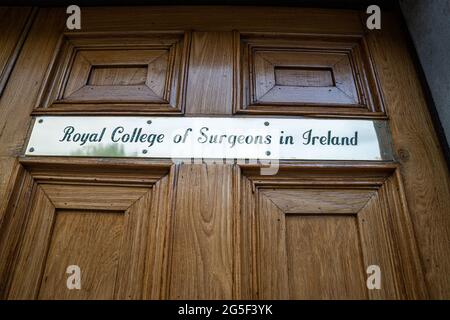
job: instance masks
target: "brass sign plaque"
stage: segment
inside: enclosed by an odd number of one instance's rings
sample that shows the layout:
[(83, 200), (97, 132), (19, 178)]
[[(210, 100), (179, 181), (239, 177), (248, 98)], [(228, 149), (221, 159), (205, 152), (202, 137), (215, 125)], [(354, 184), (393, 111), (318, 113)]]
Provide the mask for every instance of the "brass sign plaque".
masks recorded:
[(175, 159), (194, 158), (208, 159), (317, 160), (366, 160), (370, 161), (393, 160), (389, 132), (386, 121), (327, 119), (286, 118), (203, 117), (109, 117), (44, 116), (36, 117), (25, 154), (29, 156), (118, 157), (169, 158)]

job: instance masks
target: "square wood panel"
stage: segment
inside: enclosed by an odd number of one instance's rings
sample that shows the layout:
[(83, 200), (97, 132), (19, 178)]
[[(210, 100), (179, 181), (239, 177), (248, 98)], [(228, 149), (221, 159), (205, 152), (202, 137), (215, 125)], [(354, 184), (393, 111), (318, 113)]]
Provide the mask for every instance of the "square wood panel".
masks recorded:
[[(16, 187), (17, 192), (9, 205), (9, 223), (2, 226), (0, 237), (0, 261), (5, 262), (0, 264), (0, 297), (11, 299), (154, 299), (166, 297), (162, 289), (167, 281), (164, 259), (167, 255), (168, 225), (172, 178), (171, 163), (157, 164), (135, 163), (132, 171), (127, 161), (103, 163), (100, 167), (97, 160), (43, 161), (35, 159), (29, 161), (23, 160)], [(67, 281), (66, 268), (71, 265), (78, 265), (81, 273), (81, 290), (69, 290), (66, 285)], [(19, 246), (13, 245), (20, 240), (20, 252), (15, 251)]]
[(275, 36), (256, 34), (237, 34), (235, 39), (236, 49), (235, 82), (237, 86), (235, 98), (235, 112), (240, 113), (333, 115), (352, 117), (367, 117), (384, 118), (385, 114), (381, 96), (366, 46), (363, 38), (358, 36), (338, 37), (287, 35)]
[[(338, 166), (291, 165), (287, 164), (281, 166), (277, 176), (260, 175), (256, 166), (242, 166), (240, 193), (240, 214), (236, 224), (236, 256), (240, 256), (236, 275), (242, 285), (238, 297), (245, 299), (419, 299), (426, 297), (426, 288), (414, 238), (412, 226), (402, 192), (402, 186), (397, 166), (350, 167)], [(381, 290), (368, 290), (366, 284), (367, 276), (366, 269), (372, 265), (378, 265), (382, 271)]]
[(41, 100), (34, 113), (109, 113), (170, 113), (183, 111), (184, 91), (184, 85), (187, 51), (189, 47), (189, 35), (181, 33), (150, 33), (130, 35), (112, 34), (70, 34), (65, 35), (59, 52), (53, 64), (41, 93)]

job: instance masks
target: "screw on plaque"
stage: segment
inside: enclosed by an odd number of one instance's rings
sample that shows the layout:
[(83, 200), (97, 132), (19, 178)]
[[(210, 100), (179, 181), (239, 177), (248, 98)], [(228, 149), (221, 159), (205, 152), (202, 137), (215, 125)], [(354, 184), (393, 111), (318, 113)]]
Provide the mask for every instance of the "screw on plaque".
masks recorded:
[(148, 151), (144, 149), (145, 150), (142, 150), (143, 155), (144, 154), (147, 154)]
[(35, 150), (32, 146), (29, 150), (29, 152), (34, 152)]
[(270, 151), (266, 151), (266, 155), (269, 156), (271, 155), (271, 152)]
[(147, 124), (151, 124), (152, 122), (152, 120), (148, 120), (147, 123)]
[(39, 123), (43, 123), (43, 119), (39, 119), (38, 122)]
[(265, 122), (264, 123), (265, 126), (269, 126), (269, 122), (267, 121)]

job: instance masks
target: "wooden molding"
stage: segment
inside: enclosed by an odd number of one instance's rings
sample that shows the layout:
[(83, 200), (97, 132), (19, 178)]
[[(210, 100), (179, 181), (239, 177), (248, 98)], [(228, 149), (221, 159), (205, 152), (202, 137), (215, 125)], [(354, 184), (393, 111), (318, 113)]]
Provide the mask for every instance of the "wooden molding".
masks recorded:
[(272, 34), (235, 32), (234, 48), (235, 52), (234, 67), (235, 96), (234, 101), (234, 112), (244, 114), (265, 114), (329, 116), (355, 118), (387, 118), (381, 94), (363, 36), (355, 35)]
[[(40, 93), (37, 105), (34, 110), (33, 114), (152, 114), (166, 114), (183, 113), (187, 64), (190, 45), (190, 32), (146, 32), (98, 33), (80, 32), (78, 33), (64, 33), (59, 47)], [(135, 53), (129, 54), (130, 49)]]
[(0, 28), (2, 31), (4, 42), (2, 42), (2, 50), (0, 53), (0, 97), (1, 97), (14, 66), (33, 22), (36, 16), (38, 9), (28, 7), (24, 8), (16, 7), (2, 7), (0, 10)]
[[(118, 161), (99, 165), (100, 161), (92, 159), (42, 159), (22, 159), (20, 171), (15, 185), (16, 193), (10, 198), (6, 215), (0, 226), (0, 296), (4, 299), (28, 299), (60, 297), (66, 295), (79, 298), (88, 297), (91, 292), (98, 297), (128, 299), (164, 299), (168, 279), (166, 269), (169, 238), (172, 196), (173, 166), (167, 163), (153, 163)], [(117, 241), (99, 238), (100, 244), (87, 246), (92, 250), (102, 250), (96, 254), (111, 254), (103, 267), (108, 276), (99, 274), (100, 279), (86, 283), (86, 292), (65, 290), (64, 263), (70, 260), (52, 259), (53, 255), (60, 255), (61, 251), (70, 256), (68, 250), (75, 250), (72, 257), (76, 258), (78, 250), (76, 236), (71, 230), (76, 227), (91, 232), (97, 222), (99, 227), (110, 224), (120, 234), (111, 234)], [(117, 284), (111, 272), (121, 273)], [(36, 266), (26, 266), (31, 256)], [(88, 233), (83, 241), (90, 238)], [(80, 255), (77, 260), (83, 261)], [(89, 269), (89, 264), (83, 268)], [(62, 249), (63, 244), (68, 248)]]
[[(235, 227), (236, 243), (240, 244), (235, 249), (236, 262), (235, 275), (241, 288), (234, 294), (241, 299), (306, 299), (318, 297), (360, 299), (423, 299), (427, 297), (427, 292), (409, 215), (401, 184), (397, 165), (367, 165), (340, 166), (326, 165), (321, 167), (310, 164), (281, 167), (278, 176), (261, 176), (254, 166), (242, 167), (237, 179), (241, 181), (238, 187), (240, 208)], [(380, 265), (382, 272), (382, 290), (367, 290), (365, 283), (367, 267), (373, 264)], [(333, 288), (327, 287), (327, 282), (302, 280), (308, 273), (307, 267), (320, 266), (321, 271), (315, 270), (315, 275), (338, 277), (329, 283), (333, 283)], [(302, 230), (304, 243), (298, 243), (293, 247), (289, 247), (289, 241), (296, 241), (295, 234), (289, 235), (288, 219), (297, 226), (291, 232)], [(293, 269), (288, 266), (305, 255), (314, 260), (302, 261), (302, 268)], [(347, 260), (338, 254), (340, 248), (343, 254), (354, 251), (353, 258), (359, 256), (360, 260)], [(308, 243), (307, 232), (313, 232), (316, 244)], [(326, 274), (333, 270), (342, 270), (336, 273)], [(345, 287), (349, 282), (354, 283), (349, 287)], [(314, 250), (324, 250), (320, 254)]]

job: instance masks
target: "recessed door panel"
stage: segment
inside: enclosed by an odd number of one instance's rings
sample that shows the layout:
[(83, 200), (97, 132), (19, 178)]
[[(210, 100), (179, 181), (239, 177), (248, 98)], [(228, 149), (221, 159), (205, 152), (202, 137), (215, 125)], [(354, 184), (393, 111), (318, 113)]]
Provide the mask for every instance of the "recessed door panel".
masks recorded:
[(286, 232), (286, 246), (289, 286), (289, 298), (294, 299), (364, 299), (368, 297), (365, 286), (365, 275), (357, 225), (356, 216), (336, 215), (300, 215), (290, 214), (285, 216)]
[[(124, 239), (125, 212), (94, 211), (86, 210), (81, 211), (73, 210), (57, 210), (51, 238), (45, 264), (43, 278), (39, 290), (39, 299), (113, 299), (115, 295), (115, 286), (118, 270), (121, 246)], [(80, 290), (74, 285), (79, 278), (69, 266), (76, 266), (80, 268)], [(67, 289), (67, 282), (74, 287)]]
[(23, 173), (28, 182), (22, 184), (22, 192), (32, 192), (28, 205), (18, 207), (14, 214), (24, 218), (13, 220), (8, 228), (3, 230), (3, 240), (7, 241), (21, 228), (21, 247), (13, 260), (14, 251), (5, 250), (1, 253), (4, 257), (8, 256), (13, 263), (7, 287), (8, 299), (130, 299), (159, 298), (166, 293), (160, 290), (166, 279), (162, 274), (167, 243), (166, 239), (169, 197), (167, 185), (169, 177), (162, 173), (160, 168), (142, 172), (136, 170), (132, 173), (120, 166), (112, 169), (96, 169), (88, 174), (89, 167), (78, 167), (78, 174), (69, 166), (59, 166), (41, 167), (36, 171), (31, 169), (32, 173)]

